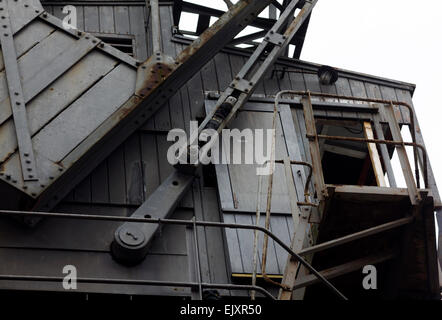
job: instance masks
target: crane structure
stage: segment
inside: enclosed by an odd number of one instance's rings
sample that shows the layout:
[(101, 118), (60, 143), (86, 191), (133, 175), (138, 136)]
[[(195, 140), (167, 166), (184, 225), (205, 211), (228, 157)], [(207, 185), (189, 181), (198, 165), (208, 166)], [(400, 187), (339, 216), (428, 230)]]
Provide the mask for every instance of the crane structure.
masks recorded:
[[(183, 1), (45, 0), (0, 0), (0, 216), (0, 290), (22, 292), (43, 291), (49, 294), (66, 290), (62, 276), (67, 265), (78, 272), (78, 292), (85, 293), (155, 296), (182, 296), (197, 299), (231, 296), (288, 300), (337, 297), (341, 299), (394, 298), (440, 299), (441, 256), (436, 250), (435, 211), (441, 227), (441, 201), (412, 100), (415, 85), (302, 61), (300, 57), (312, 12), (319, 0), (253, 0), (225, 1), (225, 11)], [(267, 130), (267, 160), (250, 163), (231, 163), (230, 147), (245, 147), (232, 157), (247, 158), (247, 148), (257, 146), (258, 130)], [(191, 136), (175, 155), (170, 151), (174, 129)], [(211, 150), (206, 156), (214, 160), (215, 145), (222, 161), (198, 161), (202, 150)], [(194, 31), (187, 29), (181, 22), (190, 15), (195, 23)], [(365, 270), (373, 270), (376, 281), (367, 287)], [(402, 170), (395, 170), (391, 160), (396, 154)], [(405, 129), (410, 131), (411, 142), (403, 139)], [(257, 174), (266, 164), (270, 169), (266, 174)]]

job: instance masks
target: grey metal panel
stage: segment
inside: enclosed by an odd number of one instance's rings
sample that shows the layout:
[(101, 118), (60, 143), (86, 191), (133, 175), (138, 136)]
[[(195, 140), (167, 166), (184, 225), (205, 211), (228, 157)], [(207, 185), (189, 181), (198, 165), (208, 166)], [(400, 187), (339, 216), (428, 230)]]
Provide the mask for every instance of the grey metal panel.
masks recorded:
[[(79, 277), (96, 278), (135, 279), (146, 279), (166, 281), (188, 281), (188, 266), (187, 255), (159, 255), (155, 254), (149, 255), (141, 265), (131, 268), (124, 267), (116, 263), (108, 253), (65, 251), (44, 250), (8, 249), (2, 248), (0, 252), (1, 259), (10, 261), (10, 263), (0, 265), (0, 274), (36, 275), (38, 269), (38, 275), (63, 277), (63, 266), (72, 265), (76, 266)], [(78, 283), (76, 292), (94, 292), (128, 294), (173, 295), (191, 295), (188, 288), (171, 288), (142, 286), (86, 284)], [(65, 291), (61, 283), (53, 283), (22, 281), (1, 281), (0, 289)]]
[[(73, 43), (73, 39), (65, 34), (60, 32), (53, 32), (36, 45), (32, 47), (32, 49), (18, 59), (18, 66), (21, 80), (24, 85), (24, 91), (27, 92), (26, 84), (27, 80), (31, 79), (37, 75), (40, 70), (40, 64), (45, 65), (52, 61), (71, 45)], [(0, 102), (1, 117), (0, 120), (2, 122), (10, 116), (9, 98), (3, 98)], [(4, 90), (6, 89), (4, 80), (0, 80), (0, 92), (3, 97), (8, 97)], [(0, 74), (0, 78), (5, 78), (5, 73)], [(36, 63), (37, 60), (40, 63)]]
[[(117, 67), (64, 111), (54, 120), (42, 129), (33, 139), (34, 147), (44, 153), (47, 157), (55, 162), (61, 160), (77, 145), (91, 133), (96, 127), (97, 123), (101, 123), (123, 104), (123, 103), (129, 99), (135, 88), (135, 73), (133, 69), (123, 64)], [(61, 139), (62, 132), (66, 132)], [(62, 139), (63, 143), (56, 143)], [(90, 116), (84, 117), (85, 113)]]
[[(110, 252), (110, 245), (113, 239), (114, 232), (118, 226), (118, 223), (114, 222), (86, 220), (66, 219), (48, 219), (36, 229), (32, 231), (32, 237), (29, 236), (29, 229), (24, 228), (13, 221), (9, 219), (0, 219), (0, 230), (3, 236), (0, 242), (0, 247), (7, 248), (33, 248), (83, 251)], [(185, 244), (185, 235), (183, 226), (168, 225), (162, 228), (162, 231), (153, 242), (149, 252), (157, 254), (178, 254), (185, 255), (187, 251)], [(125, 216), (133, 211), (136, 207), (126, 207), (107, 205), (91, 205), (75, 203), (62, 203), (55, 209), (59, 212), (79, 213), (83, 214), (87, 213), (99, 215), (106, 215)], [(174, 214), (174, 218), (179, 219), (189, 219), (192, 215), (192, 211), (188, 210), (177, 210)]]
[[(18, 59), (31, 48), (48, 36), (48, 35), (55, 30), (47, 24), (38, 20), (35, 20), (26, 27), (27, 31), (25, 32), (21, 32), (14, 36), (14, 41), (17, 57)], [(2, 52), (0, 50), (0, 71), (4, 70), (4, 64)]]

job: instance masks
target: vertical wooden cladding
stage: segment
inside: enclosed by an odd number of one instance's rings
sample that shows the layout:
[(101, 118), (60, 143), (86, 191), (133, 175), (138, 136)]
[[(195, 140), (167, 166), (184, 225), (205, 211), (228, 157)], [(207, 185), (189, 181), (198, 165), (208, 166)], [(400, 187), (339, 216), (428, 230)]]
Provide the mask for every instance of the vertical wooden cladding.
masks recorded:
[[(105, 5), (101, 6), (91, 5), (75, 5), (77, 12), (77, 28), (91, 33), (118, 34), (123, 35), (132, 35), (135, 39), (135, 59), (144, 60), (147, 58), (147, 41), (145, 24), (146, 24), (145, 6), (138, 6), (130, 5), (126, 6), (116, 5)], [(66, 15), (62, 12), (64, 6), (58, 6), (52, 5), (50, 6), (45, 6), (45, 10), (62, 20)]]

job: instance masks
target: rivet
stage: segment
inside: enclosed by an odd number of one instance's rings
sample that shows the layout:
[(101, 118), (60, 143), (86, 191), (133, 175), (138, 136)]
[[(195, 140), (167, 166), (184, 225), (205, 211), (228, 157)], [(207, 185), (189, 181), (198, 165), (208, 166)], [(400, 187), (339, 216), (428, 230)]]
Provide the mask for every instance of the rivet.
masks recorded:
[(43, 16), (44, 18), (48, 18), (46, 17), (48, 16), (47, 13), (44, 13)]
[(27, 157), (29, 156), (29, 153), (24, 153), (24, 156)]
[(40, 186), (43, 188), (46, 186), (42, 184)]
[(32, 196), (36, 196), (36, 194), (35, 193), (31, 193)]

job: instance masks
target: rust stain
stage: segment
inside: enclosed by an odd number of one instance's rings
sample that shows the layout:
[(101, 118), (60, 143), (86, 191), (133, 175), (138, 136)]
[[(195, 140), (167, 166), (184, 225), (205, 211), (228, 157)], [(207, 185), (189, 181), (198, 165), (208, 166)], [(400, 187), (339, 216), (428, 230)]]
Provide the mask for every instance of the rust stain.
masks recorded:
[(174, 70), (175, 66), (171, 64), (166, 63), (161, 61), (155, 63), (148, 65), (150, 64), (143, 65), (140, 67), (145, 74), (147, 75), (144, 81), (140, 86), (140, 90), (136, 92), (137, 95), (143, 98), (147, 96), (152, 92), (165, 81)]

